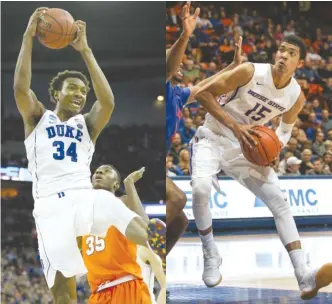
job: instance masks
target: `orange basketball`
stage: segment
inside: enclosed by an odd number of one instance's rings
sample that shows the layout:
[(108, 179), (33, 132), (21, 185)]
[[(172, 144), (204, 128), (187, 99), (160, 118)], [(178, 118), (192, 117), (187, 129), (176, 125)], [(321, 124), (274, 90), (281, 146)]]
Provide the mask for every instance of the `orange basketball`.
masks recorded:
[(252, 135), (256, 141), (257, 145), (255, 150), (251, 151), (245, 147), (243, 153), (247, 160), (257, 165), (262, 166), (268, 166), (279, 154), (281, 150), (281, 144), (277, 136), (274, 131), (266, 127), (262, 126), (256, 126), (252, 128), (261, 135), (260, 139), (257, 135)]
[(37, 36), (40, 42), (45, 46), (51, 49), (61, 49), (67, 46), (71, 42), (73, 41), (76, 35), (76, 27), (74, 24), (74, 20), (70, 13), (62, 9), (56, 8), (52, 8), (47, 11), (44, 15), (42, 15), (38, 23), (37, 30)]

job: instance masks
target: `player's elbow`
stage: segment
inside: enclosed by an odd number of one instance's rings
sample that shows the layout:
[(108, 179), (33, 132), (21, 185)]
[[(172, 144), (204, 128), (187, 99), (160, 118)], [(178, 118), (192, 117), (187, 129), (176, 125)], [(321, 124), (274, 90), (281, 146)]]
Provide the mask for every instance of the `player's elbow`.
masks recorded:
[(147, 225), (141, 217), (135, 217), (130, 223), (127, 228), (125, 232), (125, 236), (131, 241), (139, 245), (145, 246), (148, 240)]
[(211, 98), (212, 97), (213, 99), (213, 95), (209, 92), (205, 90), (202, 90), (198, 92), (195, 97), (198, 102), (204, 106), (204, 104), (206, 104)]

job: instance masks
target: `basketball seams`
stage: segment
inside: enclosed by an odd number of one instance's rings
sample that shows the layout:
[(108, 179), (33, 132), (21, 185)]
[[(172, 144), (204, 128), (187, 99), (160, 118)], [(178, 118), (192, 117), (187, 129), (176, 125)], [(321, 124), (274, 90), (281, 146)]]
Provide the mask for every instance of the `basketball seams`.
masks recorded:
[(46, 20), (52, 25), (51, 29), (44, 27), (41, 22), (38, 26), (38, 32), (44, 34), (43, 37), (38, 37), (41, 43), (48, 47), (52, 49), (59, 49), (64, 47), (68, 45), (70, 41), (74, 40), (74, 33), (72, 33), (73, 24), (71, 27), (70, 22), (74, 22), (73, 17), (66, 11), (62, 9), (51, 9), (49, 13), (48, 11), (45, 15)]
[(275, 140), (273, 136), (269, 133), (264, 130), (266, 129), (260, 128), (259, 127), (259, 131), (260, 131), (265, 134), (267, 135), (272, 139), (276, 146), (278, 152), (279, 151), (280, 153), (280, 143), (278, 146), (278, 144)]

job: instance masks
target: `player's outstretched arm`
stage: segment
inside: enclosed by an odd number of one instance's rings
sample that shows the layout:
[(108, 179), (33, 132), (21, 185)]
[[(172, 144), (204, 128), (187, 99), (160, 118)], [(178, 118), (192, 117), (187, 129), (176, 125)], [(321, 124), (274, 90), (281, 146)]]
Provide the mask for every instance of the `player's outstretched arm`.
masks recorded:
[(159, 256), (156, 255), (148, 245), (148, 247), (140, 246), (138, 250), (138, 254), (139, 256), (142, 261), (148, 261), (151, 266), (152, 270), (156, 277), (160, 285), (161, 289), (157, 301), (158, 304), (162, 304), (166, 303), (166, 276), (163, 270), (162, 262)]
[(166, 55), (166, 81), (169, 81), (173, 74), (176, 73), (179, 68), (185, 52), (189, 39), (194, 30), (196, 26), (196, 21), (198, 16), (200, 12), (199, 8), (196, 9), (194, 15), (190, 16), (190, 2), (187, 2), (182, 9), (181, 15), (183, 31), (180, 37), (173, 45), (170, 50), (167, 50)]
[(294, 125), (295, 124), (298, 117), (298, 115), (301, 111), (305, 103), (306, 98), (305, 97), (302, 91), (301, 92), (296, 102), (290, 110), (284, 113), (283, 113), (281, 122), (276, 131), (276, 133), (279, 138), (279, 139), (283, 146), (287, 146), (286, 145), (291, 137), (291, 133)]
[(214, 75), (203, 80), (194, 86), (190, 87), (190, 95), (188, 99), (187, 104), (189, 104), (195, 101), (195, 95), (205, 86), (209, 83), (211, 83), (223, 73), (227, 72), (232, 70), (241, 64), (243, 59), (242, 54), (242, 36), (240, 36), (238, 41), (235, 44), (235, 49), (233, 61), (225, 68)]
[(36, 10), (31, 16), (26, 30), (24, 34), (21, 48), (16, 65), (14, 77), (14, 95), (18, 109), (24, 120), (26, 137), (30, 134), (27, 125), (29, 123), (33, 125), (33, 121), (37, 121), (43, 114), (45, 110), (43, 105), (38, 101), (36, 96), (30, 88), (31, 84), (31, 61), (33, 44), (33, 40), (36, 33), (37, 24), (40, 17), (48, 8), (42, 7)]
[(148, 225), (149, 221), (149, 218), (145, 212), (144, 208), (139, 197), (136, 189), (135, 184), (138, 180), (142, 178), (145, 169), (144, 167), (140, 169), (140, 170), (132, 172), (124, 181), (125, 190), (127, 194), (127, 195), (122, 198), (121, 198), (129, 209), (130, 209), (142, 217), (142, 218)]
[(78, 28), (78, 32), (77, 37), (71, 44), (73, 48), (79, 51), (89, 71), (95, 93), (98, 100), (94, 104), (91, 110), (85, 117), (92, 141), (95, 142), (100, 133), (109, 121), (115, 106), (113, 93), (108, 81), (98, 64), (94, 56), (90, 47), (88, 46), (86, 32), (86, 23), (80, 20), (74, 22)]

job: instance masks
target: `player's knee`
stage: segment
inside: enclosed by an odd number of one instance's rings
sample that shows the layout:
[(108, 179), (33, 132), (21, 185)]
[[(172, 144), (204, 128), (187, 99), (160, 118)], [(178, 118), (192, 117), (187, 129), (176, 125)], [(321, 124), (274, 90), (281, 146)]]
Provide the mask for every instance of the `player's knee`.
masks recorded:
[(171, 205), (180, 211), (182, 211), (184, 208), (186, 204), (187, 198), (185, 194), (182, 190), (178, 189), (172, 193), (169, 198), (169, 203), (170, 201)]
[(195, 205), (197, 203), (204, 203), (204, 204), (208, 203), (209, 195), (210, 197), (211, 187), (211, 181), (208, 179), (202, 178), (198, 178), (194, 180), (192, 184), (192, 191)]
[(283, 194), (282, 192), (281, 192), (269, 200), (268, 200), (267, 204), (270, 210), (274, 217), (281, 217), (286, 213), (291, 212), (291, 210), (286, 198)]

